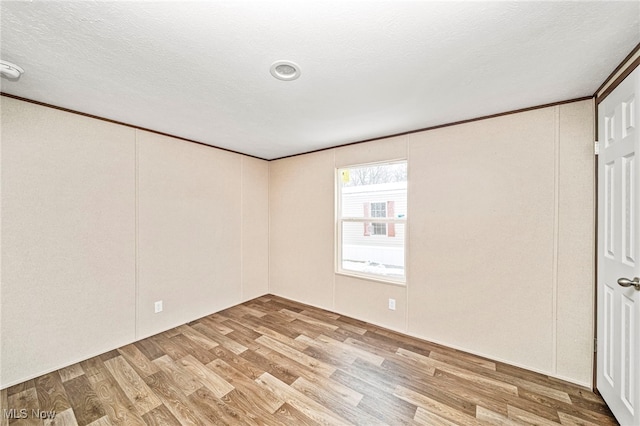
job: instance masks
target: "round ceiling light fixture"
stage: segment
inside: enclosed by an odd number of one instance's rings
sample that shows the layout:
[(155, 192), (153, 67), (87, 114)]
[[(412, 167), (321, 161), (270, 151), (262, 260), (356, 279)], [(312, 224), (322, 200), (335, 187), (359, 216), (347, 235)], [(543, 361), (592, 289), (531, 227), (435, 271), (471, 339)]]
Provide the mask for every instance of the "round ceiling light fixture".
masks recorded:
[(300, 67), (294, 62), (285, 60), (281, 60), (275, 62), (271, 65), (270, 72), (272, 76), (280, 80), (286, 81), (290, 81), (299, 78), (301, 74)]
[(25, 72), (22, 68), (8, 61), (0, 60), (0, 75), (1, 75), (10, 79), (17, 79)]

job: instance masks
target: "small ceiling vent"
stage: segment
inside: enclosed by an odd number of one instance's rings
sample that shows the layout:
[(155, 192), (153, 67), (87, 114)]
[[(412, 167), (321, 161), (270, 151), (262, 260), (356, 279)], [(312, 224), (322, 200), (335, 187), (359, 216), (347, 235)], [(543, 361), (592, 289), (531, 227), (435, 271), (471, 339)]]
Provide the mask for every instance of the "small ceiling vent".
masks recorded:
[(270, 71), (271, 75), (279, 80), (288, 81), (297, 79), (301, 74), (300, 67), (295, 63), (291, 61), (282, 60), (274, 62), (271, 66)]

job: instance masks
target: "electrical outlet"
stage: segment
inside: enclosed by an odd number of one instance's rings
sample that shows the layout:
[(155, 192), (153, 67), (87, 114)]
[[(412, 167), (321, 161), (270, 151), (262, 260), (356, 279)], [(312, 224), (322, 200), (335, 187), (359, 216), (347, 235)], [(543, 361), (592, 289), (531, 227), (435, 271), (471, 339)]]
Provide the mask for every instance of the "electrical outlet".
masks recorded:
[(160, 301), (156, 301), (154, 305), (154, 311), (155, 313), (159, 313), (163, 311), (163, 302), (161, 299)]
[(390, 298), (388, 302), (388, 308), (391, 310), (395, 310), (396, 308), (396, 300), (391, 298)]

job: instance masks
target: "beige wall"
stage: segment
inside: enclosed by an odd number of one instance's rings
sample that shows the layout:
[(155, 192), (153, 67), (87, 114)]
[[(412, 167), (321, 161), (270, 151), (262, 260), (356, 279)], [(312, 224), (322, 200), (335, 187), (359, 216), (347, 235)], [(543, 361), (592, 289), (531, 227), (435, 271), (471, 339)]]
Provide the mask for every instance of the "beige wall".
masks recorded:
[(2, 97), (1, 103), (2, 195), (2, 281), (0, 285), (2, 358), (0, 381), (3, 387), (117, 347), (134, 339), (135, 295), (135, 153), (134, 130)]
[(271, 293), (284, 295), (294, 300), (324, 308), (332, 308), (334, 293), (333, 271), (334, 253), (334, 230), (333, 226), (334, 216), (333, 194), (334, 180), (334, 154), (331, 149), (313, 154), (299, 156), (270, 163), (270, 185), (269, 198), (270, 234), (269, 245), (270, 269), (269, 289)]
[(269, 259), (268, 255), (269, 245), (269, 217), (268, 213), (269, 193), (269, 162), (243, 156), (241, 159), (242, 163), (242, 175), (241, 179), (242, 187), (241, 195), (242, 199), (241, 206), (242, 216), (242, 254), (241, 259), (242, 265), (241, 274), (242, 272), (241, 300), (246, 301), (263, 295), (268, 291), (269, 267)]
[[(593, 299), (593, 106), (590, 100), (290, 158), (269, 163), (3, 97), (1, 130), (2, 278), (0, 289), (0, 387), (5, 387), (268, 292), (366, 320), (380, 325), (589, 386), (591, 382)], [(334, 176), (336, 166), (407, 158), (409, 163), (408, 286), (398, 286), (334, 274)], [(153, 315), (153, 301), (164, 300), (164, 312)], [(396, 299), (397, 310), (387, 310), (388, 297)]]
[(594, 115), (592, 102), (587, 101), (559, 107), (558, 195), (557, 320), (556, 334), (557, 372), (558, 377), (581, 377), (581, 380), (591, 381), (592, 356), (580, 356), (584, 354), (593, 354), (593, 341), (594, 331), (591, 326), (594, 319), (595, 287), (595, 177), (593, 147), (593, 124), (586, 125)]
[[(142, 338), (231, 306), (241, 301), (241, 239), (240, 191), (241, 187), (241, 157), (237, 155), (195, 144), (190, 144), (144, 131), (137, 131), (138, 163), (138, 257), (137, 337)], [(154, 314), (154, 301), (163, 300), (163, 312)]]
[(408, 261), (411, 273), (409, 313), (409, 332), (439, 343), (472, 350), (495, 359), (506, 360), (541, 371), (551, 371), (553, 327), (551, 319), (553, 298), (552, 274), (554, 234), (554, 108), (548, 108), (531, 112), (410, 135), (409, 216), (411, 229)]
[[(101, 353), (268, 292), (268, 163), (263, 161), (3, 97), (1, 101), (2, 280), (0, 287), (0, 387), (5, 387)], [(157, 300), (164, 300), (164, 312), (153, 314), (153, 304)]]
[[(378, 141), (271, 162), (270, 202), (271, 232), (270, 292), (330, 309), (423, 338), (589, 386), (591, 382), (593, 302), (593, 157), (592, 153), (593, 105), (589, 100)], [(334, 169), (342, 165), (407, 158), (409, 170), (408, 257), (406, 288), (334, 274)], [(388, 311), (388, 298), (396, 298), (397, 311)]]

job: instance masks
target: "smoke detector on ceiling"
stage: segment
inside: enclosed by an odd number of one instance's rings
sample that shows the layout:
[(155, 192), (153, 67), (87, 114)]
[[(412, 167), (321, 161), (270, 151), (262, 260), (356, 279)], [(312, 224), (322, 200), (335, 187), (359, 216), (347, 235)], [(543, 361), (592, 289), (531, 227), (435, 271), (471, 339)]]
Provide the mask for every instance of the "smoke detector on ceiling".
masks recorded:
[(275, 62), (271, 65), (270, 72), (272, 76), (280, 80), (289, 81), (297, 79), (301, 74), (299, 65), (294, 62), (285, 60), (281, 60)]
[(17, 80), (25, 72), (22, 68), (14, 64), (4, 60), (0, 60), (0, 75), (9, 79)]

